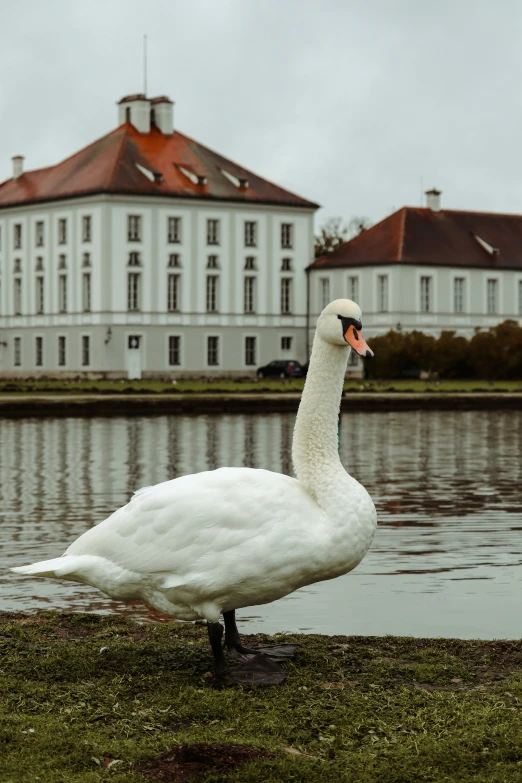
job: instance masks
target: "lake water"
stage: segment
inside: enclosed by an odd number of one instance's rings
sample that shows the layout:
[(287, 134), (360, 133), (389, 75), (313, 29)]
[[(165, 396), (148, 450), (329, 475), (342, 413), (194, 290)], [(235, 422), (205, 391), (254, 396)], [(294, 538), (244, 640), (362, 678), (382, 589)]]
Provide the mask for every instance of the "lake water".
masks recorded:
[[(237, 612), (245, 632), (301, 631), (334, 634), (449, 636), (464, 638), (519, 638), (522, 634), (522, 411), (435, 412), (349, 413), (342, 415), (340, 453), (346, 469), (367, 487), (377, 506), (379, 527), (370, 552), (356, 570), (341, 578), (307, 587), (275, 603)], [(156, 616), (141, 606), (120, 604), (89, 587), (66, 582), (23, 577), (10, 573), (7, 568), (60, 555), (71, 541), (128, 500), (135, 489), (174, 477), (224, 465), (258, 467), (291, 474), (291, 444), (294, 415), (227, 416), (0, 420), (0, 610), (31, 611), (42, 609), (107, 612), (118, 611), (146, 620)]]

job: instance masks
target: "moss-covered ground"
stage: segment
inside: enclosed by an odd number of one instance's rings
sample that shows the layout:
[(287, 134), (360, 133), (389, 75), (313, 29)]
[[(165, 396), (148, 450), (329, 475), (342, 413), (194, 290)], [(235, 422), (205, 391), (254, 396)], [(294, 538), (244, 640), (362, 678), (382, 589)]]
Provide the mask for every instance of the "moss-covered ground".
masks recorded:
[(284, 783), (292, 781), (348, 782), (471, 781), (475, 783), (509, 783), (522, 780), (522, 643), (362, 637), (287, 636), (300, 645), (285, 685), (258, 690), (216, 687), (209, 671), (211, 660), (205, 627), (177, 623), (137, 624), (119, 616), (41, 614), (32, 616), (0, 614), (0, 782), (81, 783), (161, 780), (234, 781), (242, 783)]
[[(174, 384), (169, 380), (142, 380), (138, 381), (116, 380), (29, 380), (5, 379), (0, 381), (0, 394), (23, 394), (28, 393), (51, 394), (84, 394), (88, 393), (103, 394), (178, 394), (283, 393), (293, 393), (300, 392), (304, 385), (304, 379), (263, 379), (258, 381), (253, 379), (180, 380)], [(349, 392), (366, 393), (378, 392), (383, 393), (433, 392), (442, 393), (484, 392), (522, 392), (522, 380), (505, 381), (459, 380), (426, 381), (420, 380), (360, 380), (355, 379), (346, 381), (345, 388)]]

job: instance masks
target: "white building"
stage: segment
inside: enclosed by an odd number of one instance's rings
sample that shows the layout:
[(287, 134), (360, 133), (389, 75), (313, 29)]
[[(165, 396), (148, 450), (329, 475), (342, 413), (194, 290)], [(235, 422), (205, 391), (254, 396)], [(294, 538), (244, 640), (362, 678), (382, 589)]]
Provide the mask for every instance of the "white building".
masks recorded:
[[(404, 207), (332, 252), (318, 259), (308, 268), (310, 297), (309, 329), (311, 334), (317, 316), (327, 302), (339, 297), (348, 297), (358, 302), (362, 308), (365, 338), (396, 329), (407, 331), (417, 330), (437, 337), (442, 330), (455, 330), (458, 334), (470, 338), (477, 327), (488, 328), (510, 318), (522, 323), (522, 216), (440, 209), (440, 192), (435, 189), (427, 192), (427, 208)], [(357, 367), (357, 356), (351, 353), (352, 366)]]
[(173, 104), (166, 96), (150, 99), (140, 94), (121, 99), (117, 129), (55, 166), (25, 173), (22, 156), (13, 157), (13, 177), (0, 185), (0, 374), (22, 376), (99, 374), (138, 377), (230, 372), (243, 374), (272, 359), (306, 359), (306, 268), (313, 256), (313, 218), (317, 205), (278, 187), (173, 129)]

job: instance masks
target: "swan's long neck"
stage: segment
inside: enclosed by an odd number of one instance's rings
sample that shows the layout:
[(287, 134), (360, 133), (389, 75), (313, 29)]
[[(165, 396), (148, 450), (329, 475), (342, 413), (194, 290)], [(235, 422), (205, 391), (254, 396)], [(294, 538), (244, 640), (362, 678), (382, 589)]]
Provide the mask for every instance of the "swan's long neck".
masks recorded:
[(309, 365), (309, 369), (298, 412), (294, 432), (292, 455), (294, 467), (297, 478), (318, 501), (327, 491), (331, 480), (346, 474), (339, 459), (338, 448), (338, 423), (341, 397), (349, 352), (346, 348), (327, 343), (316, 333)]

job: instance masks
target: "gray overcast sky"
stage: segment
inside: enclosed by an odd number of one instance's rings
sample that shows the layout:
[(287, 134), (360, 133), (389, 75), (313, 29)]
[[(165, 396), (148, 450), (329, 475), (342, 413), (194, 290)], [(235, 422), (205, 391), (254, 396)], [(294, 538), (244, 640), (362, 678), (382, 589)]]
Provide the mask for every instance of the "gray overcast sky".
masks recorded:
[(400, 206), (420, 204), (421, 184), (441, 188), (443, 207), (522, 213), (522, 2), (518, 0), (201, 0), (0, 0), (0, 64), (1, 68), (0, 181), (11, 176), (11, 155), (24, 154), (28, 170), (54, 164), (117, 126), (116, 100), (143, 89), (142, 35), (148, 35), (148, 94), (168, 94), (175, 102), (175, 127), (270, 180), (324, 205), (317, 217), (367, 215), (374, 223)]

